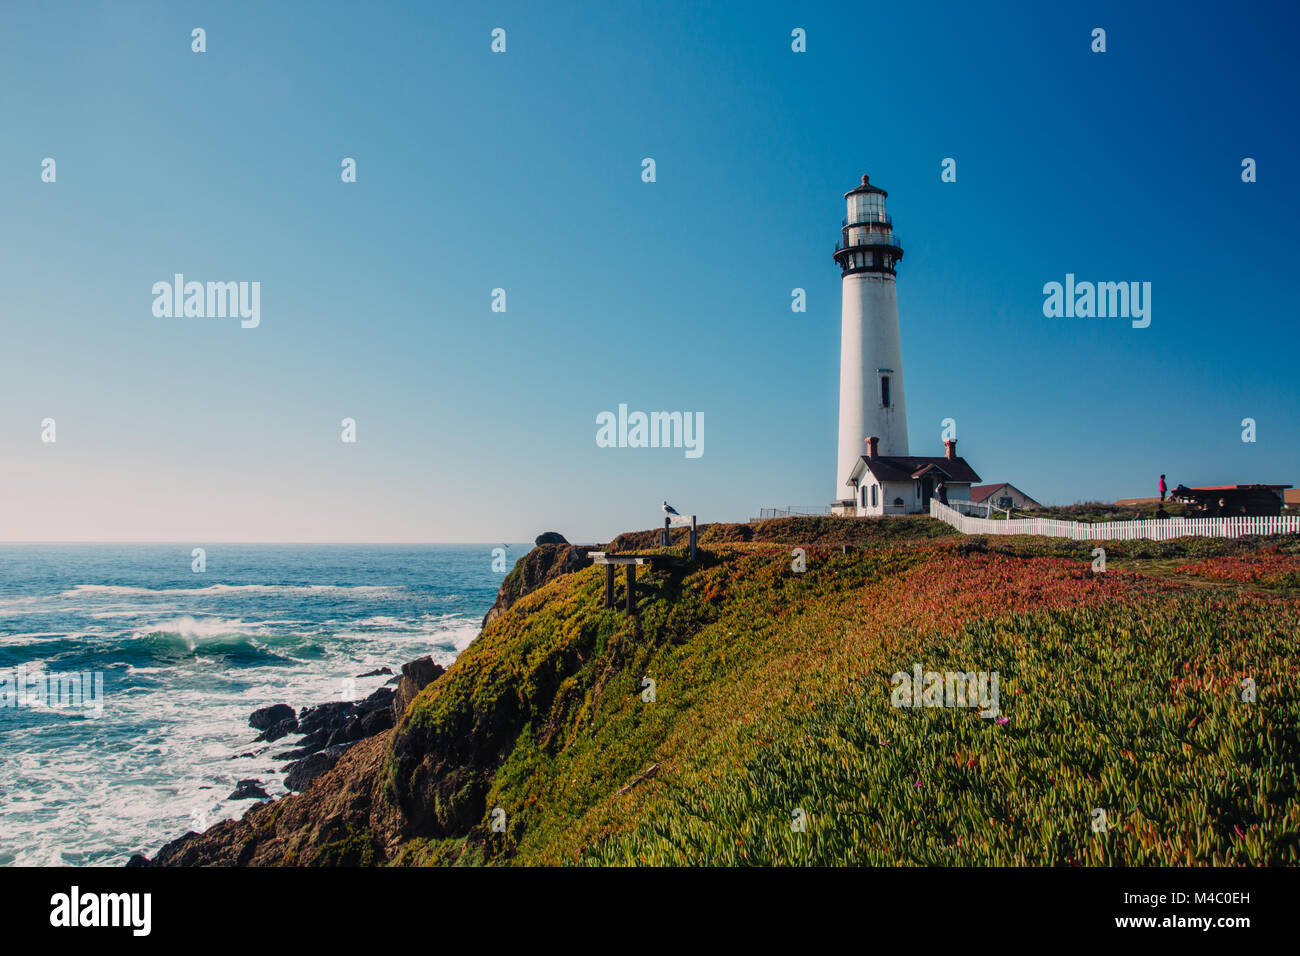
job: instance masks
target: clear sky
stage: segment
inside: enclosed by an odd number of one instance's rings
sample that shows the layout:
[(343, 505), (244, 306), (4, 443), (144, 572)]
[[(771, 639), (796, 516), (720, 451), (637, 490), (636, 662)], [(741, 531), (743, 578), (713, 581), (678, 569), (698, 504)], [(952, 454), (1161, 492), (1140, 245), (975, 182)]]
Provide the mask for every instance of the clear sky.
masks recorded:
[[(1294, 4), (836, 4), (8, 3), (0, 23), (0, 540), (511, 541), (551, 528), (584, 542), (659, 523), (661, 499), (709, 520), (746, 520), (762, 507), (829, 503), (835, 478), (841, 276), (831, 257), (848, 191), (865, 171), (884, 189), (906, 253), (897, 280), (912, 453), (940, 454), (940, 420), (956, 419), (960, 451), (987, 481), (1009, 480), (1040, 500), (1059, 503), (1153, 493), (1161, 471), (1174, 483), (1300, 482), (1296, 309), (1296, 8)], [(1152, 323), (1044, 317), (1042, 286), (1070, 272), (1085, 280), (1152, 282)], [(245, 330), (236, 318), (156, 318), (152, 285), (181, 272), (188, 280), (261, 282), (261, 325)], [(702, 412), (705, 450), (597, 448), (596, 415), (618, 408)], [(340, 182), (343, 157), (357, 160), (357, 183)], [(1106, 29), (1107, 53), (1090, 52), (1093, 27)], [(1242, 183), (1242, 158), (1258, 161), (1258, 182)], [(342, 418), (357, 420), (357, 442), (340, 441)], [(807, 312), (790, 311), (793, 288), (807, 289)], [(940, 182), (944, 158), (957, 160), (957, 183)], [(205, 28), (207, 53), (191, 52), (192, 28)], [(490, 52), (494, 27), (506, 29), (506, 53)], [(1240, 440), (1244, 417), (1257, 420), (1257, 442)], [(56, 160), (56, 183), (41, 182), (43, 158)], [(791, 51), (793, 29), (806, 30), (807, 53)], [(492, 312), (492, 289), (506, 289), (506, 312)], [(642, 182), (643, 158), (655, 159), (657, 182)], [(56, 420), (56, 442), (42, 442), (43, 419)]]

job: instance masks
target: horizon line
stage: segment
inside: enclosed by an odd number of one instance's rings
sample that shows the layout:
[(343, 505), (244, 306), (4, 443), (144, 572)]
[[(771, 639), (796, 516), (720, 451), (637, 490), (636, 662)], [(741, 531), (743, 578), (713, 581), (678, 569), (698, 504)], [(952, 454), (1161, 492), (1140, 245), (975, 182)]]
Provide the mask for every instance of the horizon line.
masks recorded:
[(203, 544), (196, 544), (195, 539), (183, 540), (59, 539), (29, 540), (10, 540), (0, 539), (0, 546), (13, 545), (42, 545), (57, 544), (176, 545), (192, 547), (206, 547), (214, 545), (367, 545), (371, 546), (400, 545), (418, 546), (439, 545), (491, 546), (527, 544), (534, 546), (532, 541), (503, 541), (496, 539), (481, 541), (402, 541), (325, 540), (307, 541), (277, 540), (210, 540)]

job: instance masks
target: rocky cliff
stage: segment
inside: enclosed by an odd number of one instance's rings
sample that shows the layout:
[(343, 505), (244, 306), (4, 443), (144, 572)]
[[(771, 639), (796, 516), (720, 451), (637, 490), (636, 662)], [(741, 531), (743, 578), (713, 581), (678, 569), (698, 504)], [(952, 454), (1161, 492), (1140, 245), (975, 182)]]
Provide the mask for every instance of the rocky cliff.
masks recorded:
[[(1109, 572), (1092, 571), (1091, 542), (962, 538), (931, 518), (907, 519), (796, 519), (702, 530), (698, 562), (638, 575), (638, 615), (604, 607), (604, 575), (558, 544), (540, 545), (521, 560), (501, 609), (451, 667), (415, 692), (392, 728), (356, 743), (302, 791), (164, 847), (156, 865), (711, 864), (995, 865), (1293, 863), (1300, 700), (1293, 664), (1299, 596), (1290, 577), (1245, 574), (1300, 561), (1300, 543), (1219, 541), (1108, 542)], [(891, 701), (891, 673), (911, 673), (916, 661), (940, 671), (984, 670), (1002, 675), (998, 719), (959, 707), (899, 707)], [(1134, 821), (1101, 843), (1071, 808), (1099, 806), (1104, 783), (1111, 805), (1129, 807)], [(1238, 674), (1282, 690), (1273, 706), (1241, 710)], [(651, 530), (618, 539), (641, 549), (656, 540)], [(1223, 776), (1221, 754), (1233, 754), (1234, 777)], [(797, 810), (808, 832), (790, 826)]]
[(498, 618), (520, 598), (561, 575), (580, 570), (589, 565), (588, 554), (596, 549), (571, 545), (561, 537), (559, 543), (550, 538), (553, 532), (539, 537), (538, 544), (519, 560), (503, 581), (495, 601), (483, 620), (484, 627)]

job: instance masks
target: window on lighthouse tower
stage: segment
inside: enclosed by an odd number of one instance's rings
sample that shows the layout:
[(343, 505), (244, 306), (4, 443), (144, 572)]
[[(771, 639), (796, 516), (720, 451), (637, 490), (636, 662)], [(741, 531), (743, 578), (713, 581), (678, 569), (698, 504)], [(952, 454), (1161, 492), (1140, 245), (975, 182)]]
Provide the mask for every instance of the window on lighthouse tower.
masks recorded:
[(881, 403), (882, 407), (890, 407), (890, 380), (888, 376), (881, 376)]

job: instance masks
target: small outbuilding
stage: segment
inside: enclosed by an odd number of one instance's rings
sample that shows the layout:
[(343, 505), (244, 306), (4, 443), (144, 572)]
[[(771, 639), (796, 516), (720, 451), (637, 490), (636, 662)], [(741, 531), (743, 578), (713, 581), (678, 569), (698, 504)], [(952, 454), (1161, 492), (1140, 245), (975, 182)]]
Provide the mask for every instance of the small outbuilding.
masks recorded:
[(929, 514), (930, 499), (937, 496), (946, 497), (949, 501), (970, 500), (970, 488), (981, 479), (964, 459), (956, 455), (956, 439), (944, 440), (944, 456), (881, 456), (877, 452), (879, 438), (866, 438), (867, 453), (860, 458), (850, 474), (850, 483), (856, 490), (851, 512), (846, 507), (839, 512), (862, 516)]
[(1041, 509), (1041, 504), (1010, 483), (1004, 483), (973, 486), (970, 490), (970, 498), (973, 504), (990, 504), (995, 508), (1004, 510), (1011, 509)]

